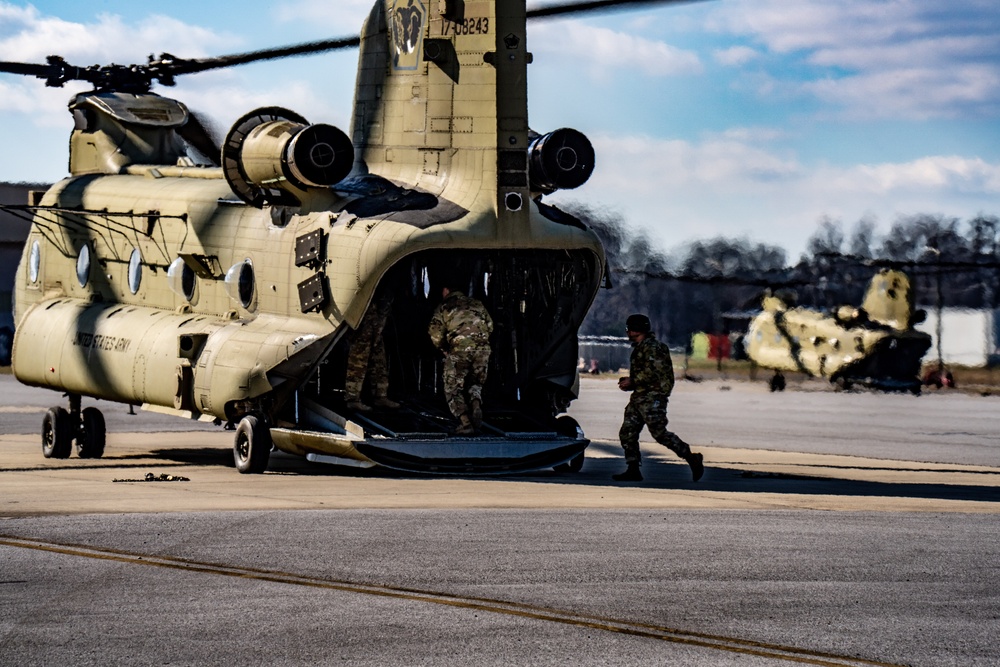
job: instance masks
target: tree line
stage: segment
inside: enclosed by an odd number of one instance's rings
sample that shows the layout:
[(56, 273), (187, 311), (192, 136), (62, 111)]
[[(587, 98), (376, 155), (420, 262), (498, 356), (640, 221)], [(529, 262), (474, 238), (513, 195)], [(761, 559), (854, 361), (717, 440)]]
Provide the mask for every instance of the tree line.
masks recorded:
[(846, 234), (842, 222), (824, 217), (808, 241), (806, 250), (792, 266), (783, 248), (740, 238), (719, 237), (693, 242), (671, 255), (657, 248), (645, 232), (631, 230), (620, 215), (580, 205), (566, 208), (594, 229), (604, 244), (612, 289), (601, 289), (581, 329), (580, 334), (624, 336), (623, 323), (631, 312), (647, 312), (658, 337), (674, 345), (685, 345), (694, 332), (723, 333), (741, 329), (752, 312), (758, 310), (766, 289), (798, 305), (828, 310), (844, 304), (860, 304), (871, 277), (882, 268), (898, 268), (909, 274), (918, 306), (925, 307), (997, 308), (1000, 297), (1000, 217), (981, 214), (965, 221), (940, 215), (918, 214), (899, 218), (884, 236), (877, 235), (874, 221), (863, 217)]

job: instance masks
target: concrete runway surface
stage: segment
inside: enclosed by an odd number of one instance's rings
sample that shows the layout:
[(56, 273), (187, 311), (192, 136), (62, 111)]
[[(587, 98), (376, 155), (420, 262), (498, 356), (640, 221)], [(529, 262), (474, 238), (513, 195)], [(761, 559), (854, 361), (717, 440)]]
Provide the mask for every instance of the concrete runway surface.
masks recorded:
[[(671, 427), (706, 455), (707, 475), (696, 485), (675, 456), (644, 437), (644, 484), (615, 483), (608, 477), (623, 466), (615, 436), (626, 398), (609, 379), (585, 379), (572, 412), (594, 441), (581, 474), (562, 475), (549, 471), (503, 478), (434, 478), (380, 471), (351, 472), (277, 456), (265, 476), (240, 476), (231, 468), (231, 432), (100, 403), (111, 431), (104, 460), (44, 460), (38, 437), (43, 410), (64, 400), (52, 392), (22, 388), (7, 375), (0, 378), (0, 664), (33, 665), (314, 665), (318, 664), (427, 665), (991, 665), (1000, 664), (1000, 554), (996, 529), (1000, 506), (1000, 398), (939, 393), (914, 396), (798, 391), (770, 395), (762, 383), (681, 382), (670, 404)], [(188, 481), (139, 482), (149, 472)]]

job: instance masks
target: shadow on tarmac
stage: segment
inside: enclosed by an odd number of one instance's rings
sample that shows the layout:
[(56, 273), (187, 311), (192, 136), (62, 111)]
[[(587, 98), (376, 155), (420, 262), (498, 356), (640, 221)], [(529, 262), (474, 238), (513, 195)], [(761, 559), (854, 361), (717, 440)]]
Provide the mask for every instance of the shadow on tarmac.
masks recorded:
[[(1000, 503), (1000, 486), (883, 482), (767, 472), (758, 469), (741, 469), (738, 463), (727, 463), (725, 467), (713, 467), (710, 460), (706, 460), (704, 477), (697, 483), (691, 482), (689, 466), (679, 459), (669, 462), (646, 456), (642, 468), (644, 482), (615, 482), (609, 476), (624, 469), (624, 462), (617, 444), (595, 442), (589, 447), (616, 458), (589, 458), (578, 475), (538, 476), (535, 480), (571, 484), (698, 491), (863, 497), (897, 497), (901, 498), (975, 501)], [(962, 470), (935, 470), (934, 472), (966, 473), (980, 475), (984, 473)], [(886, 466), (878, 469), (889, 471), (913, 471)], [(665, 455), (673, 457), (673, 453), (664, 448)], [(837, 467), (822, 466), (830, 471)]]
[[(886, 482), (834, 478), (761, 471), (759, 465), (743, 469), (736, 463), (727, 463), (725, 467), (713, 467), (711, 461), (706, 461), (705, 475), (697, 484), (691, 481), (689, 467), (678, 458), (676, 462), (660, 459), (675, 456), (665, 448), (662, 455), (647, 453), (642, 469), (644, 482), (615, 482), (610, 475), (625, 469), (620, 448), (616, 443), (593, 442), (588, 451), (601, 454), (602, 458), (588, 457), (579, 473), (561, 473), (549, 470), (488, 478), (494, 482), (528, 482), (582, 486), (741, 493), (758, 493), (863, 497), (884, 497), (991, 502), (1000, 503), (1000, 486)], [(381, 468), (359, 469), (322, 464), (313, 464), (297, 457), (277, 453), (272, 455), (266, 474), (291, 474), (307, 476), (362, 477), (401, 479), (429, 479), (426, 475)], [(217, 448), (178, 448), (154, 450), (151, 456), (189, 465), (234, 467), (231, 449)], [(1000, 474), (995, 472), (935, 469), (926, 472), (982, 474)], [(887, 462), (887, 466), (865, 470), (903, 471)], [(470, 475), (455, 475), (450, 478), (477, 480), (484, 478)], [(826, 470), (857, 469), (847, 466), (824, 466)]]

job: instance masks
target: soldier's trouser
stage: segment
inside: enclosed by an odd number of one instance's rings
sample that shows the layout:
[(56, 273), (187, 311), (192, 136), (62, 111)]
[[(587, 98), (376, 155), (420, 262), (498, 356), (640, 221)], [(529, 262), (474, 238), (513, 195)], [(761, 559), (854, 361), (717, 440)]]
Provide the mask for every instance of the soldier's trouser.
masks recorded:
[(664, 395), (655, 394), (637, 395), (633, 394), (624, 412), (624, 419), (619, 434), (620, 441), (624, 450), (626, 463), (641, 464), (641, 457), (639, 443), (639, 434), (645, 425), (654, 439), (659, 443), (667, 447), (684, 459), (691, 454), (689, 445), (667, 429), (668, 420), (666, 413), (668, 400)]
[(464, 350), (454, 350), (445, 355), (443, 367), (443, 383), (444, 393), (449, 409), (456, 418), (468, 413), (468, 402), (477, 399), (482, 400), (482, 386), (486, 381), (490, 349), (473, 348)]
[(382, 333), (388, 314), (386, 309), (374, 307), (361, 322), (349, 349), (345, 382), (345, 400), (350, 401), (360, 400), (364, 382), (367, 377), (372, 394), (377, 398), (387, 397), (389, 382), (388, 378), (387, 359)]

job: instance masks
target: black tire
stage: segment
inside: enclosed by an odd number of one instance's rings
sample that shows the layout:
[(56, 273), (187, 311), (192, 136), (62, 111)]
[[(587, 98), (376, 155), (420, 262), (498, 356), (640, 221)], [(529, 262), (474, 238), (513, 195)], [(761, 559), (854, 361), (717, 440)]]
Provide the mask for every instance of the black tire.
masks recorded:
[(776, 374), (769, 380), (769, 388), (771, 392), (777, 392), (784, 391), (786, 386), (786, 382), (784, 376), (780, 374)]
[(77, 435), (77, 453), (80, 458), (100, 458), (104, 455), (106, 440), (106, 433), (105, 420), (100, 410), (93, 407), (82, 409), (80, 430)]
[(42, 451), (45, 458), (65, 459), (70, 457), (72, 449), (73, 431), (68, 411), (61, 407), (51, 407), (43, 418), (42, 435)]
[[(560, 435), (571, 437), (581, 437), (581, 433), (578, 422), (573, 418), (567, 415), (562, 415), (556, 419), (557, 431)], [(554, 466), (553, 470), (562, 473), (568, 472), (575, 473), (579, 472), (582, 468), (585, 460), (585, 453), (581, 452), (568, 462)]]
[(268, 464), (272, 443), (269, 429), (261, 416), (247, 415), (240, 422), (236, 430), (234, 445), (234, 460), (237, 470), (243, 474), (259, 474), (264, 472)]
[(581, 452), (567, 463), (562, 464), (565, 472), (576, 473), (581, 471), (585, 461), (585, 453)]

